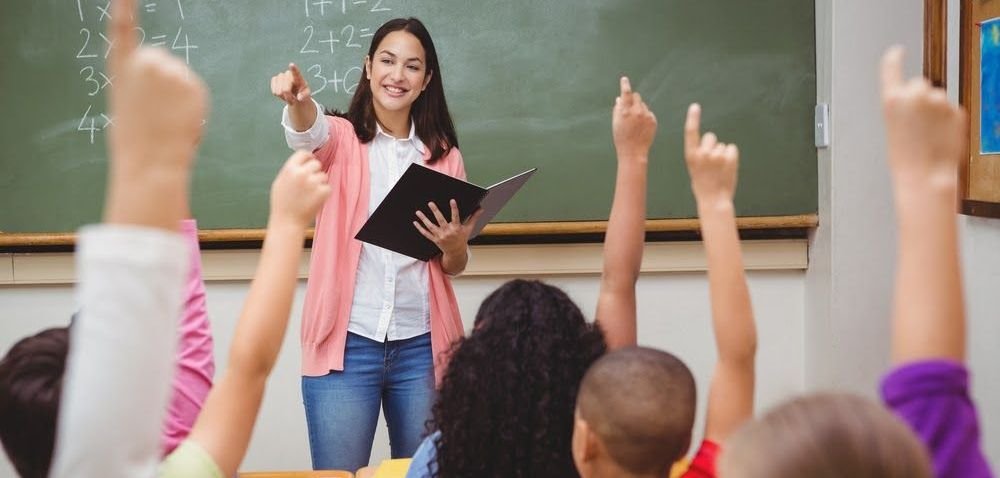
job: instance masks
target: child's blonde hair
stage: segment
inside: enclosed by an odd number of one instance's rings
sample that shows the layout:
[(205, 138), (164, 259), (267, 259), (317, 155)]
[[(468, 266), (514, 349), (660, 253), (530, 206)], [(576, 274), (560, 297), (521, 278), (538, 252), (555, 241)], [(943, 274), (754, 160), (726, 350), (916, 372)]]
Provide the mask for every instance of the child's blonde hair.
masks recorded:
[(773, 409), (760, 418), (747, 424), (728, 441), (720, 458), (719, 469), (721, 478), (827, 478), (851, 477), (856, 478), (929, 478), (933, 475), (927, 451), (908, 426), (880, 405), (862, 397), (848, 394), (824, 393), (796, 398)]

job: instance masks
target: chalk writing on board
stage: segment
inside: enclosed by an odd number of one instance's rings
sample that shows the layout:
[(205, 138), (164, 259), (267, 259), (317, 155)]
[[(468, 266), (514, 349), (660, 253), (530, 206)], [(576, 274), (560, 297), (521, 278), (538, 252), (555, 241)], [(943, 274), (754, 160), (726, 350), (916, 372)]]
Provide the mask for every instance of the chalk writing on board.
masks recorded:
[(369, 13), (389, 12), (392, 9), (384, 5), (385, 0), (341, 0), (338, 2), (331, 0), (303, 0), (304, 12), (307, 18), (314, 14), (321, 17), (325, 17), (327, 13), (327, 7), (335, 8), (336, 3), (340, 3), (340, 14), (345, 15), (351, 10), (363, 10)]
[(305, 37), (303, 44), (299, 51), (300, 54), (319, 54), (323, 52), (318, 48), (325, 50), (329, 50), (330, 55), (336, 53), (337, 46), (344, 48), (354, 48), (358, 49), (362, 48), (361, 38), (372, 37), (371, 28), (357, 28), (353, 25), (348, 24), (344, 26), (337, 31), (333, 29), (317, 32), (316, 28), (312, 25), (308, 25), (303, 28), (303, 32)]
[(360, 65), (344, 69), (343, 63), (347, 57), (353, 65), (358, 64), (376, 28), (371, 26), (383, 23), (390, 18), (392, 9), (389, 3), (393, 0), (300, 0), (305, 21), (297, 48), (302, 66), (309, 65), (304, 71), (311, 88), (312, 95), (352, 95), (362, 77), (363, 69)]
[[(114, 42), (103, 33), (112, 16), (110, 0), (99, 0), (94, 4), (81, 0), (75, 0), (76, 12), (81, 24), (79, 50), (74, 46), (74, 58), (80, 64), (79, 75), (81, 82), (81, 92), (93, 101), (94, 97), (106, 93), (108, 88), (113, 86), (113, 77), (104, 70), (104, 60), (107, 59)], [(137, 3), (141, 13), (147, 16), (160, 16), (176, 14), (177, 24), (158, 27), (157, 31), (148, 31), (142, 27), (134, 27), (139, 45), (168, 48), (173, 53), (190, 65), (199, 47), (185, 28), (186, 18), (182, 3), (188, 0), (143, 0)], [(94, 144), (98, 133), (106, 129), (114, 123), (107, 114), (94, 112), (94, 103), (89, 103), (78, 121), (76, 130), (85, 136), (90, 144)]]

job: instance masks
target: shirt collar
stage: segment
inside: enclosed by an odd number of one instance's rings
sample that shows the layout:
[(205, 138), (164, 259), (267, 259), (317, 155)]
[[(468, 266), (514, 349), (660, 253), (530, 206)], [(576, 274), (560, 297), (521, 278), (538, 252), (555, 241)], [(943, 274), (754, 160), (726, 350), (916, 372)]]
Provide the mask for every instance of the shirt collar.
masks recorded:
[(411, 120), (411, 125), (409, 133), (406, 138), (396, 138), (386, 132), (382, 127), (378, 121), (376, 121), (376, 135), (381, 135), (388, 139), (395, 141), (410, 141), (417, 150), (422, 154), (426, 154), (426, 148), (424, 144), (416, 134), (415, 131), (415, 122)]

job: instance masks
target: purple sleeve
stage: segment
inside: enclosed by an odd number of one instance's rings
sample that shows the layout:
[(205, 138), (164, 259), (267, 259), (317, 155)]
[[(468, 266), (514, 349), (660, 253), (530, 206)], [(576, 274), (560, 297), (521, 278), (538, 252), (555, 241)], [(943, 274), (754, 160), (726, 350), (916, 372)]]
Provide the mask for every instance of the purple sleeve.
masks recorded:
[(914, 429), (931, 453), (936, 478), (976, 478), (993, 476), (981, 450), (979, 425), (975, 407), (970, 398), (968, 372), (962, 364), (946, 360), (925, 360), (898, 366), (883, 378), (881, 390), (884, 403)]
[(183, 313), (179, 327), (179, 340), (176, 352), (176, 367), (172, 384), (172, 394), (163, 428), (162, 443), (163, 456), (167, 455), (183, 441), (190, 432), (211, 387), (214, 370), (213, 342), (207, 313), (204, 283), (202, 279), (201, 263), (196, 221), (190, 219), (181, 222), (181, 230), (189, 246), (190, 269), (185, 288), (185, 299)]

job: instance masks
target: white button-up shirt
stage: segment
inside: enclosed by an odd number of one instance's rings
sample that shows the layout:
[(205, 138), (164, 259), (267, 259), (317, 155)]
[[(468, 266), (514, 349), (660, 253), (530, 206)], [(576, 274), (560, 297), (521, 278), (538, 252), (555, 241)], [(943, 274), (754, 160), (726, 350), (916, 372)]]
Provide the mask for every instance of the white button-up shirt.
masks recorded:
[[(366, 243), (362, 244), (348, 331), (378, 341), (407, 339), (429, 332), (428, 263)], [(410, 163), (422, 164), (426, 147), (415, 134), (415, 129), (412, 122), (408, 138), (398, 139), (388, 134), (378, 125), (376, 135), (368, 146), (368, 156), (370, 175), (369, 215), (375, 210), (398, 180)], [(323, 107), (316, 102), (317, 117), (310, 129), (303, 132), (297, 132), (291, 127), (286, 106), (282, 119), (288, 145), (293, 149), (317, 150), (329, 139), (329, 124), (322, 115)]]

